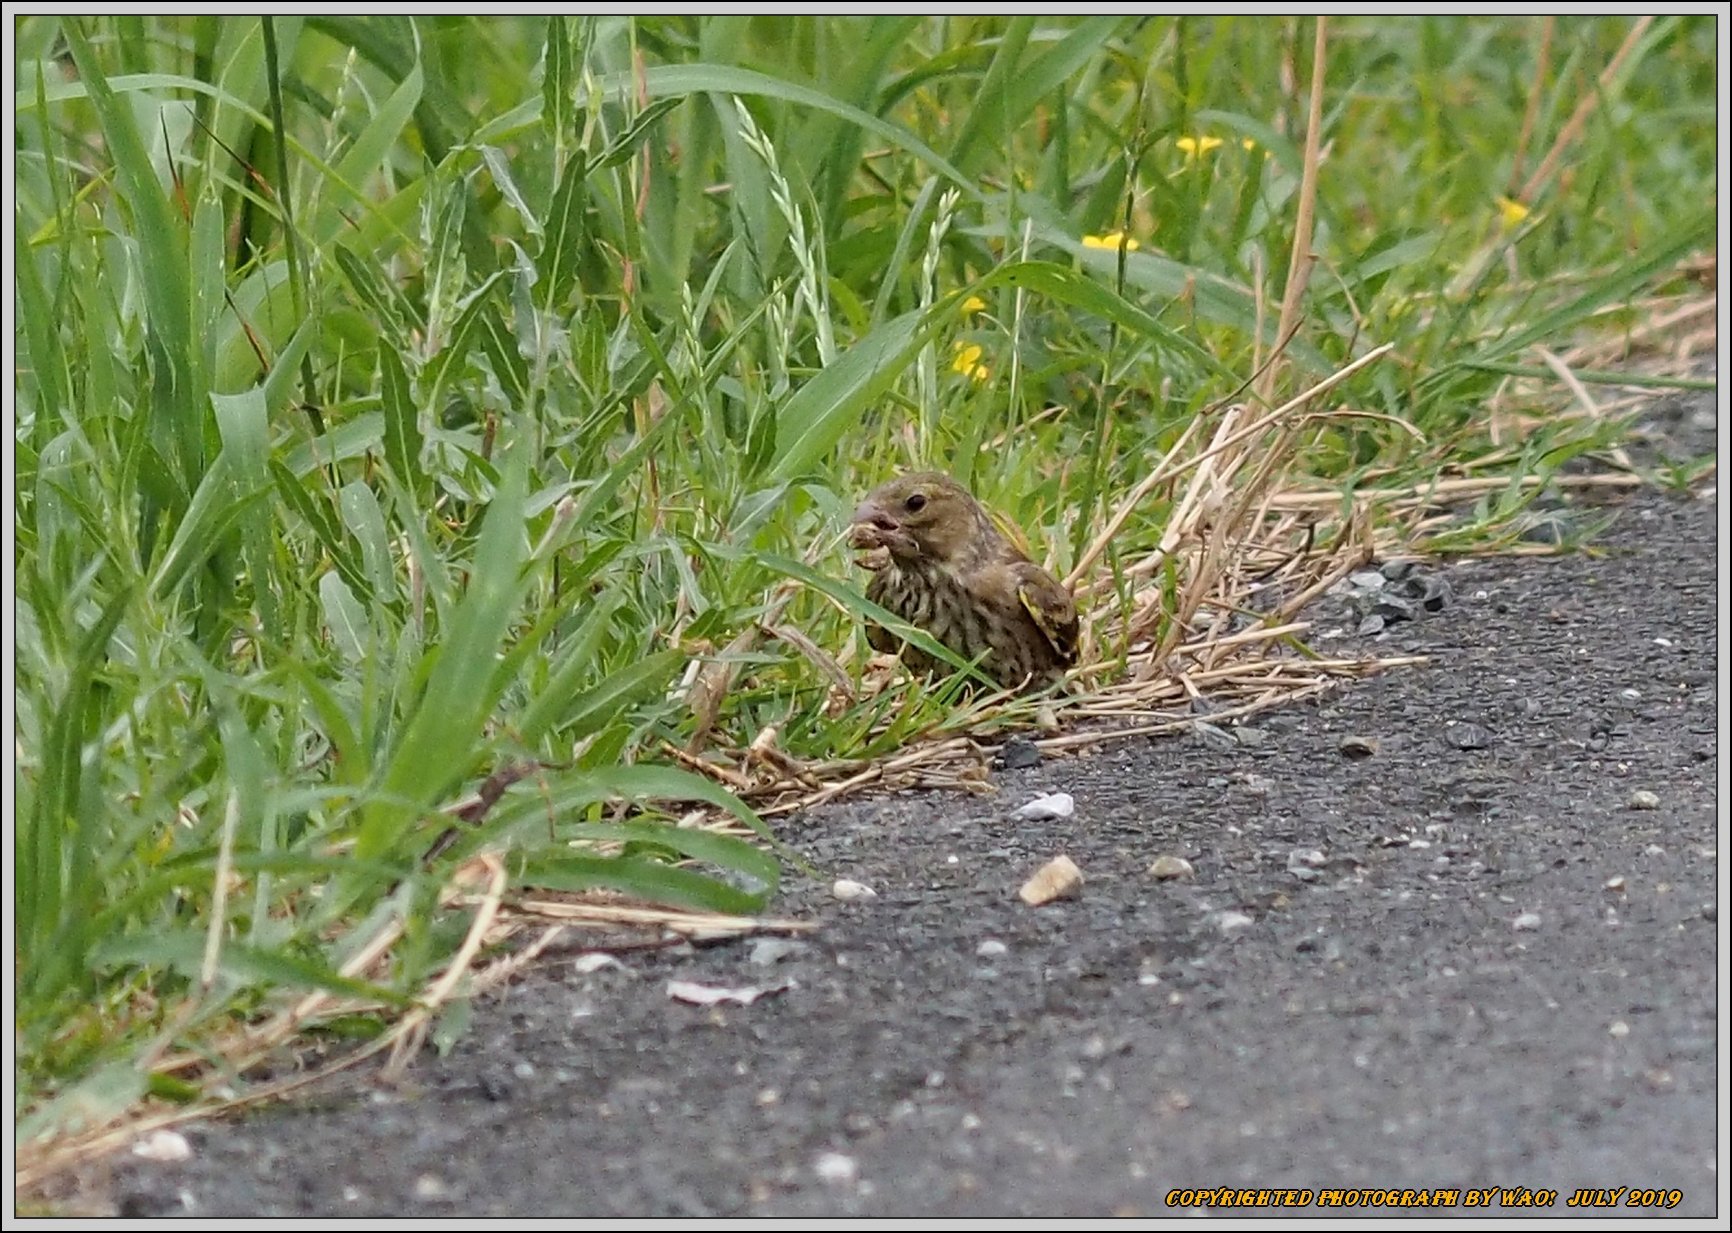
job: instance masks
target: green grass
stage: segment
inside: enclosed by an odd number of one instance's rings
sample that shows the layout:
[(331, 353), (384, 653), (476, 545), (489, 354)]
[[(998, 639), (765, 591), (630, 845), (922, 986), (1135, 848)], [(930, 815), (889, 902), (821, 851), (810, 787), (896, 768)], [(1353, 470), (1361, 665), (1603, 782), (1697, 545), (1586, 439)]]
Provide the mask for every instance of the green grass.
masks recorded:
[[(1311, 56), (1311, 23), (1197, 18), (110, 19), (32, 17), (16, 23), (16, 916), (18, 1107), (32, 1130), (124, 1110), (151, 1087), (136, 1061), (164, 1039), (189, 1046), (306, 988), (358, 992), (342, 968), (374, 922), (399, 914), (405, 939), (359, 989), (387, 1004), (413, 997), (451, 954), (464, 928), (435, 907), (454, 866), (482, 848), (505, 852), (518, 882), (618, 889), (706, 909), (755, 911), (776, 887), (757, 846), (658, 823), (700, 800), (763, 824), (707, 781), (662, 764), (663, 742), (743, 748), (768, 725), (797, 758), (870, 757), (946, 718), (949, 694), (900, 688), (837, 707), (823, 667), (784, 640), (740, 637), (771, 613), (858, 675), (864, 602), (838, 536), (859, 493), (912, 463), (950, 468), (1068, 569), (1115, 505), (1199, 413), (1237, 389), (1272, 345), (1293, 234)], [(1640, 321), (1639, 298), (1688, 292), (1678, 262), (1714, 242), (1715, 21), (1660, 18), (1598, 85), (1632, 27), (1626, 19), (1511, 20), (1436, 18), (1331, 22), (1312, 278), (1275, 402), (1387, 341), (1396, 349), (1331, 395), (1374, 416), (1334, 421), (1307, 436), (1300, 474), (1347, 491), (1375, 477), (1411, 483), (1492, 454), (1486, 401), (1523, 373), (1537, 431), (1499, 465), (1513, 480), (1605, 443), (1569, 418), (1535, 351)], [(546, 763), (431, 863), (450, 805), (516, 758)], [(1596, 90), (1598, 105), (1514, 227), (1498, 208)], [(680, 683), (689, 662), (731, 657), (732, 681), (712, 715), (696, 715)], [(1157, 490), (1125, 526), (1123, 544), (1154, 543), (1173, 497)], [(1514, 486), (1482, 504), (1487, 542), (1526, 504)], [(1081, 242), (1116, 231), (1137, 241), (1135, 252)]]

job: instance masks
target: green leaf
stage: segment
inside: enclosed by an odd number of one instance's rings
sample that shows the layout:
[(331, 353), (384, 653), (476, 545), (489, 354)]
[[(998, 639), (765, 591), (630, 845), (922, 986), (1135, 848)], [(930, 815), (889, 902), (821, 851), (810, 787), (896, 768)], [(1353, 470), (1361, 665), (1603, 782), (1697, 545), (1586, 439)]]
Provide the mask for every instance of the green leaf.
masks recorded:
[(481, 734), (497, 700), (493, 685), (495, 658), (506, 637), (525, 585), (522, 567), (527, 555), (523, 513), (528, 453), (521, 440), (513, 445), (500, 485), (486, 511), (470, 569), (469, 583), (439, 648), (424, 694), (417, 702), (383, 775), (382, 798), (366, 810), (356, 844), (357, 855), (366, 860), (392, 851), (419, 811), (444, 797), (471, 772), (482, 752)]
[(571, 40), (564, 16), (556, 14), (548, 18), (542, 61), (543, 77), (542, 121), (557, 144), (576, 138), (575, 99), (576, 73), (579, 66), (574, 64)]
[(240, 524), (243, 554), (262, 629), (271, 640), (280, 641), (282, 634), (274, 576), (272, 545), (273, 522), (270, 505), (265, 499), (271, 484), (268, 471), (269, 447), (265, 388), (261, 386), (237, 395), (211, 394), (228, 475), (232, 483), (232, 499), (243, 504)]
[(387, 161), (392, 147), (397, 143), (420, 101), (424, 79), (421, 65), (416, 62), (326, 178), (342, 195), (328, 199), (312, 226), (313, 242), (320, 249), (330, 246), (348, 225), (341, 210), (345, 198), (367, 207), (374, 203), (364, 193), (369, 181)]
[(705, 829), (648, 821), (633, 821), (625, 823), (578, 823), (565, 828), (561, 833), (570, 839), (656, 844), (673, 850), (690, 859), (699, 860), (743, 874), (761, 885), (766, 893), (773, 891), (779, 882), (780, 866), (770, 854), (747, 840)]
[(881, 325), (840, 354), (835, 362), (815, 375), (777, 411), (776, 442), (767, 473), (771, 480), (796, 479), (816, 467), (858, 422), (863, 412), (889, 390), (925, 339), (928, 331), (922, 312), (914, 310)]
[[(380, 1002), (390, 1006), (407, 1007), (414, 1000), (387, 987), (343, 976), (331, 967), (300, 955), (229, 941), (221, 947), (219, 969), (224, 976), (246, 985), (317, 989), (347, 997)], [(206, 942), (204, 934), (186, 929), (163, 929), (144, 934), (107, 939), (93, 950), (91, 961), (96, 966), (136, 965), (169, 967), (190, 979), (199, 978)]]
[(975, 285), (978, 291), (998, 285), (1018, 286), (1062, 301), (1112, 322), (1169, 350), (1185, 355), (1219, 376), (1231, 378), (1233, 374), (1198, 344), (1162, 324), (1154, 317), (1096, 281), (1072, 269), (1047, 262), (1029, 261), (1002, 265)]
[(384, 411), (386, 460), (405, 490), (411, 495), (425, 487), (425, 475), (422, 464), (423, 438), (420, 423), (420, 415), (407, 374), (400, 359), (391, 347), (380, 346), (381, 393)]
[(579, 739), (621, 716), (640, 699), (660, 687), (665, 687), (684, 658), (677, 651), (665, 650), (653, 653), (614, 672), (589, 689), (574, 693), (569, 689), (579, 678), (575, 660), (568, 660), (537, 701), (536, 705), (525, 718), (525, 740), (534, 739), (551, 727), (569, 728), (572, 739)]
[(201, 391), (196, 397), (191, 386), (193, 337), (191, 331), (186, 228), (171, 207), (131, 111), (116, 98), (76, 20), (66, 21), (61, 29), (102, 124), (104, 136), (115, 163), (117, 182), (131, 211), (136, 232), (147, 240), (138, 246), (144, 296), (155, 360), (162, 368), (154, 376), (153, 393), (157, 426), (173, 441), (183, 486), (190, 492), (203, 475), (202, 415), (205, 405)]
[(342, 577), (334, 570), (321, 576), (318, 588), (326, 625), (339, 652), (351, 663), (360, 664), (370, 655), (373, 643), (372, 626), (366, 612)]
[(1007, 135), (1018, 119), (1004, 103), (1035, 22), (1033, 16), (1014, 16), (1007, 21), (999, 38), (994, 42), (992, 59), (975, 95), (972, 106), (968, 108), (950, 153), (950, 159), (959, 168), (968, 173), (977, 172), (984, 159), (983, 137)]
[(344, 523), (360, 547), (362, 563), (375, 598), (388, 602), (396, 596), (395, 566), (391, 556), (384, 515), (371, 488), (361, 481), (354, 481), (344, 486), (339, 495), (340, 510)]
[(499, 828), (541, 824), (550, 811), (556, 816), (610, 799), (698, 801), (729, 811), (776, 848), (785, 851), (761, 817), (741, 800), (710, 780), (677, 768), (653, 764), (579, 769), (547, 775), (534, 794), (508, 795), (507, 802), (498, 812)]
[(543, 241), (538, 254), (537, 266), (543, 282), (541, 305), (549, 312), (562, 303), (573, 280), (584, 242), (584, 214), (588, 167), (580, 151), (570, 158), (550, 201), (542, 231)]
[(108, 659), (110, 643), (133, 595), (125, 588), (110, 600), (96, 622), (82, 637), (66, 685), (53, 705), (41, 766), (40, 787), (29, 823), (18, 830), (16, 856), (18, 870), (16, 916), (20, 981), (38, 989), (55, 987), (59, 970), (80, 963), (81, 954), (44, 950), (51, 937), (58, 935), (63, 921), (85, 919), (96, 904), (93, 861), (99, 838), (84, 832), (82, 801), (82, 754), (98, 697), (92, 690), (99, 671)]
[(532, 887), (577, 892), (607, 888), (649, 903), (742, 916), (761, 910), (768, 896), (741, 891), (715, 878), (650, 859), (623, 856), (606, 858), (554, 852), (530, 857), (525, 865), (519, 882)]

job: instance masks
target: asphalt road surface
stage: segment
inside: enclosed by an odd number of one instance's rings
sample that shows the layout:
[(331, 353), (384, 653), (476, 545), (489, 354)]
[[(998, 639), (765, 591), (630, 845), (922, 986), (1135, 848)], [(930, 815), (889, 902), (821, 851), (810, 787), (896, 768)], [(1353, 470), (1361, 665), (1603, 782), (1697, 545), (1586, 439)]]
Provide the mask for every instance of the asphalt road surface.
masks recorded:
[[(400, 1089), (360, 1077), (313, 1103), (190, 1128), (191, 1161), (165, 1166), (118, 1155), (76, 1179), (85, 1200), (131, 1216), (1163, 1216), (1174, 1191), (1311, 1190), (1306, 1216), (1390, 1214), (1388, 1207), (1326, 1210), (1320, 1202), (1399, 1202), (1402, 1190), (1458, 1192), (1427, 1213), (1522, 1215), (1595, 1188), (1691, 1217), (1719, 1216), (1718, 1134), (1717, 499), (1703, 492), (1633, 498), (1591, 555), (1450, 564), (1445, 608), (1368, 639), (1348, 631), (1324, 646), (1423, 652), (1433, 659), (1258, 718), (1249, 739), (1140, 738), (994, 775), (997, 797), (915, 794), (849, 803), (789, 821), (783, 834), (821, 869), (874, 887), (877, 898), (846, 903), (796, 874), (778, 911), (821, 919), (823, 928), (793, 947), (744, 942), (625, 955), (622, 965), (583, 973), (568, 955), (533, 971), (505, 997), (477, 1007), (471, 1031), (443, 1058), (429, 1050)], [(1015, 891), (1038, 866), (1063, 853), (1085, 874), (1078, 898), (1030, 909)], [(674, 979), (724, 986), (790, 986), (747, 1006), (701, 1008), (669, 1000)], [(1010, 822), (1009, 809), (1047, 790), (1071, 793), (1077, 812), (1064, 821)], [(1190, 861), (1194, 879), (1156, 880), (1147, 870), (1162, 855)]]

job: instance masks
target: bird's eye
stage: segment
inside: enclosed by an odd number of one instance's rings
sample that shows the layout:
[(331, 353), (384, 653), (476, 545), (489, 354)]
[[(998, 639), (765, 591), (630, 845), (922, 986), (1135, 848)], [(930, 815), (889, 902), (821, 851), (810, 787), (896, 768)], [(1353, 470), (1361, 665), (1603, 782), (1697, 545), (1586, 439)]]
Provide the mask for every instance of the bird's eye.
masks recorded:
[(926, 498), (924, 494), (917, 492), (912, 494), (906, 499), (905, 504), (906, 509), (911, 512), (919, 512), (926, 504)]

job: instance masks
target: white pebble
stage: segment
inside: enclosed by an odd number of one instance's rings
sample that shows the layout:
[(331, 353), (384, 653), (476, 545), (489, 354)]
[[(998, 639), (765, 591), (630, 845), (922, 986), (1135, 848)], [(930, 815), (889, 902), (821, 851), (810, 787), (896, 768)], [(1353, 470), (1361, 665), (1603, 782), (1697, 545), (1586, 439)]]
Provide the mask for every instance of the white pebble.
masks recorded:
[(182, 1135), (172, 1130), (158, 1129), (133, 1144), (132, 1154), (140, 1158), (161, 1163), (174, 1163), (183, 1162), (191, 1158), (192, 1150), (188, 1140)]
[(877, 892), (865, 884), (849, 879), (837, 879), (832, 886), (832, 893), (835, 898), (845, 901), (849, 901), (876, 897)]
[(1190, 862), (1181, 857), (1170, 855), (1161, 855), (1155, 859), (1148, 869), (1148, 874), (1158, 880), (1172, 880), (1179, 879), (1190, 880), (1194, 878), (1194, 869)]
[(1628, 802), (1628, 807), (1633, 810), (1653, 810), (1659, 808), (1660, 800), (1657, 794), (1649, 790), (1643, 789), (1637, 789), (1631, 793)]
[(979, 943), (976, 949), (977, 957), (995, 957), (1004, 955), (1009, 951), (1005, 943), (996, 939), (986, 939)]
[(829, 1184), (850, 1184), (858, 1178), (858, 1165), (854, 1158), (841, 1153), (827, 1152), (819, 1156), (815, 1164), (815, 1171), (820, 1179)]
[(1074, 812), (1074, 801), (1069, 793), (1057, 793), (1039, 797), (1015, 810), (1010, 816), (1012, 821), (1039, 821), (1058, 820), (1070, 817)]
[(1512, 928), (1517, 931), (1530, 931), (1537, 930), (1542, 922), (1540, 914), (1530, 912), (1519, 915), (1512, 923)]

